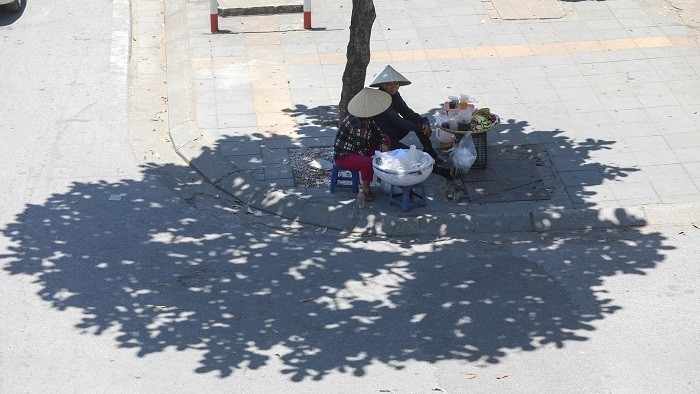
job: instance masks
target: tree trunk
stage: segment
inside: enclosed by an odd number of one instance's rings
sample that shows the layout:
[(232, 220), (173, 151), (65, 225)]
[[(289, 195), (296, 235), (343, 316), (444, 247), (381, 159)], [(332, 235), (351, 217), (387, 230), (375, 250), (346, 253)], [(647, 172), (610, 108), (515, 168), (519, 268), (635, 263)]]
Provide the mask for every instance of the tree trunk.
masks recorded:
[(366, 72), (370, 59), (370, 42), (372, 26), (376, 16), (373, 0), (352, 0), (352, 9), (349, 41), (346, 54), (347, 60), (342, 79), (342, 86), (341, 99), (339, 105), (339, 123), (343, 120), (347, 114), (347, 105), (352, 97), (363, 89), (366, 76)]

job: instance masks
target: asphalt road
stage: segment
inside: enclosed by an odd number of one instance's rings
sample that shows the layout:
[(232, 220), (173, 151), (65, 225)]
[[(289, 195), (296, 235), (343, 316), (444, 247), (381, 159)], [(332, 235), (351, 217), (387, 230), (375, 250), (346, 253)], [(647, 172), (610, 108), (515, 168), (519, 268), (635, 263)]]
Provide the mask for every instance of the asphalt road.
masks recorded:
[[(139, 66), (148, 61), (137, 50), (129, 62), (129, 14), (126, 0), (72, 3), (32, 0), (18, 17), (0, 14), (0, 98), (0, 135), (3, 163), (0, 177), (0, 392), (419, 392), (698, 392), (700, 334), (697, 257), (700, 252), (700, 229), (695, 227), (641, 228), (607, 232), (499, 234), (439, 239), (356, 239), (321, 229), (295, 227), (271, 216), (259, 216), (220, 196), (169, 151), (160, 111), (158, 75), (146, 75)], [(159, 2), (134, 2), (147, 5), (154, 18), (159, 17)], [(161, 32), (149, 32), (156, 46)]]

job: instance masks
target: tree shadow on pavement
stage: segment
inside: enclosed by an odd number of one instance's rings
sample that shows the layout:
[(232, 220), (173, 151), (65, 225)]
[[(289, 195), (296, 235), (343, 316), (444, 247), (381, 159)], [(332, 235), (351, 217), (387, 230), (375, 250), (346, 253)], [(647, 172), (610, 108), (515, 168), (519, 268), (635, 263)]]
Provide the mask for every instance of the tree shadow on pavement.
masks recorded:
[(89, 336), (117, 330), (118, 347), (133, 350), (139, 358), (171, 349), (202, 352), (194, 371), (226, 377), (246, 369), (272, 368), (292, 381), (320, 380), (333, 373), (363, 375), (376, 362), (400, 370), (412, 362), (433, 363), (450, 360), (483, 365), (498, 363), (511, 352), (564, 346), (591, 338), (596, 323), (621, 308), (596, 290), (607, 277), (629, 274), (641, 275), (664, 261), (664, 249), (671, 249), (662, 235), (633, 228), (608, 234), (606, 240), (593, 245), (582, 234), (556, 235), (550, 234), (486, 235), (463, 239), (395, 239), (375, 242), (309, 231), (295, 234), (228, 223), (195, 208), (183, 209), (183, 204), (164, 191), (157, 199), (149, 198), (162, 174), (188, 170), (175, 166), (144, 166), (142, 179), (125, 179), (119, 182), (75, 182), (68, 192), (54, 194), (42, 204), (30, 204), (0, 231), (11, 241), (8, 255), (1, 256), (4, 270), (13, 275), (30, 276), (41, 289), (37, 295), (58, 310), (79, 309), (83, 314), (75, 329)]

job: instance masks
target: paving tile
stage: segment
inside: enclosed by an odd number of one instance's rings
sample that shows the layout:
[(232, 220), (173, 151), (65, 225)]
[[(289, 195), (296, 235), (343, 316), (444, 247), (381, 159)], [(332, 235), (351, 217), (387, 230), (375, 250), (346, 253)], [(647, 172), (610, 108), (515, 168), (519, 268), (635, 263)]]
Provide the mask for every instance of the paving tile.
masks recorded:
[(654, 150), (642, 151), (637, 151), (633, 152), (633, 153), (637, 160), (640, 167), (647, 166), (670, 164), (678, 163), (678, 159), (670, 148), (659, 148)]
[[(695, 131), (693, 132), (689, 132), (665, 135), (663, 137), (669, 147), (673, 149), (687, 148), (696, 147), (700, 147), (700, 132)], [(700, 149), (696, 149), (696, 152), (700, 154)]]
[(618, 166), (607, 163), (598, 163), (599, 170), (610, 185), (632, 183), (648, 183), (649, 181), (644, 172), (639, 168), (631, 166)]
[(649, 182), (614, 182), (608, 184), (609, 187), (616, 199), (621, 200), (635, 200), (641, 203), (649, 203), (659, 201), (659, 196), (656, 191)]
[(617, 124), (611, 115), (606, 111), (598, 111), (596, 112), (589, 112), (569, 113), (573, 125), (579, 129), (588, 129), (591, 127), (609, 127)]
[(600, 76), (604, 74), (610, 74), (617, 73), (617, 71), (610, 62), (605, 59), (603, 61), (597, 62), (586, 63), (578, 64), (578, 67), (582, 75), (587, 76)]
[(617, 21), (612, 13), (609, 13), (605, 19), (602, 18), (600, 19), (597, 18), (585, 21), (586, 26), (595, 33), (599, 31), (614, 30), (624, 30), (621, 24)]
[(220, 152), (224, 155), (228, 157), (239, 156), (260, 156), (261, 152), (260, 143), (257, 141), (241, 141), (240, 139), (237, 141), (223, 141), (217, 145)]
[(239, 114), (234, 114), (230, 115), (222, 114), (219, 115), (218, 120), (217, 127), (221, 129), (242, 129), (247, 128), (249, 129), (258, 126), (256, 114), (248, 113), (243, 113)]
[(288, 190), (294, 187), (294, 180), (291, 178), (278, 178), (266, 179), (267, 184), (270, 189), (277, 189)]
[(692, 68), (688, 67), (673, 69), (666, 69), (659, 73), (663, 81), (683, 81), (694, 80), (698, 79), (698, 75)]
[(630, 81), (628, 84), (635, 96), (651, 96), (655, 95), (662, 96), (672, 94), (672, 91), (668, 83), (664, 81), (644, 82), (634, 82)]
[(662, 136), (641, 136), (637, 137), (633, 137), (625, 138), (624, 140), (629, 149), (634, 152), (647, 151), (654, 151), (660, 149), (668, 149), (666, 142)]
[(578, 13), (581, 18), (585, 20), (596, 21), (615, 21), (617, 20), (614, 14), (610, 10), (606, 9), (584, 9), (580, 5), (576, 7)]
[(264, 168), (262, 160), (259, 155), (234, 155), (230, 156), (227, 156), (236, 167), (242, 170), (260, 170)]
[(646, 166), (640, 167), (650, 181), (670, 180), (687, 179), (689, 178), (689, 174), (685, 171), (684, 165), (678, 164), (661, 164), (663, 165), (650, 166)]
[[(694, 179), (700, 178), (700, 161), (695, 161), (693, 162), (686, 162), (682, 164), (683, 167), (686, 171), (689, 176)], [(698, 160), (699, 156), (695, 156), (695, 160)]]
[(621, 86), (626, 84), (626, 78), (622, 74), (615, 72), (616, 73), (612, 73), (598, 74), (593, 74), (585, 75), (584, 77), (589, 85), (593, 88), (597, 90), (598, 88), (612, 86)]
[(660, 72), (656, 70), (639, 70), (637, 71), (628, 71), (624, 72), (625, 78), (629, 83), (652, 83), (666, 80), (662, 76)]
[(601, 108), (605, 108), (602, 102), (597, 98), (589, 98), (585, 99), (581, 99), (569, 100), (562, 100), (563, 105), (568, 114), (593, 113), (599, 112)]
[(218, 128), (218, 119), (216, 114), (212, 114), (212, 115), (203, 116), (199, 116), (197, 119), (198, 126), (202, 128), (207, 128), (214, 129)]
[(620, 25), (618, 28), (614, 28), (601, 30), (594, 30), (593, 33), (596, 38), (601, 41), (607, 41), (619, 39), (629, 39), (630, 35), (628, 31)]
[(589, 206), (608, 201), (617, 201), (609, 185), (605, 184), (601, 184), (599, 185), (588, 185), (567, 187), (566, 190), (573, 203), (578, 207)]
[(560, 65), (569, 65), (571, 69), (578, 71), (575, 66), (575, 62), (572, 56), (568, 54), (568, 50), (562, 40), (557, 39), (557, 42), (541, 43), (529, 43), (529, 47), (533, 55), (538, 56), (538, 62), (544, 67)]
[[(265, 173), (265, 179), (269, 181), (272, 180), (276, 180), (288, 178), (293, 180), (293, 171), (291, 165), (288, 163), (277, 163), (275, 164), (269, 164), (264, 167)], [(263, 161), (259, 159), (260, 163)]]
[[(592, 42), (597, 40), (594, 34), (585, 26), (584, 26), (582, 30), (574, 31), (559, 31), (559, 36), (564, 43), (564, 44), (573, 42), (586, 41)], [(568, 50), (571, 52), (575, 52), (578, 50), (590, 50), (593, 48), (588, 48), (571, 45), (567, 45)]]
[(637, 123), (630, 123), (623, 125), (618, 125), (614, 126), (616, 130), (617, 135), (623, 139), (637, 137), (646, 137), (657, 136), (662, 135), (660, 131), (653, 122), (641, 122)]
[(607, 85), (592, 87), (592, 88), (601, 98), (606, 97), (635, 97), (635, 92), (632, 88), (627, 82), (623, 84), (615, 84)]
[(214, 127), (208, 128), (204, 128), (200, 127), (200, 133), (202, 134), (203, 138), (210, 142), (211, 143), (217, 143), (223, 138), (219, 133), (219, 132), (218, 128)]
[(700, 202), (700, 195), (694, 194), (687, 195), (681, 195), (665, 196), (661, 196), (661, 203), (666, 204), (692, 203)]
[[(598, 100), (598, 96), (595, 91), (591, 88), (587, 86), (583, 86), (581, 87), (555, 87), (557, 96), (562, 100)], [(600, 108), (597, 109), (599, 112)]]
[(694, 195), (698, 195), (699, 191), (691, 179), (685, 178), (687, 179), (658, 180), (654, 180), (650, 181), (659, 196), (664, 197), (673, 196)]
[(653, 94), (640, 94), (636, 97), (644, 108), (653, 108), (673, 106), (680, 106), (680, 102), (676, 98), (675, 96), (669, 93), (667, 94), (662, 94), (657, 93)]
[(651, 121), (653, 119), (648, 114), (647, 110), (639, 108), (639, 109), (618, 109), (609, 110), (608, 112), (614, 122), (619, 123), (635, 123), (647, 121)]
[(672, 148), (672, 151), (680, 163), (688, 163), (696, 161), (700, 156), (700, 149), (696, 147), (691, 147), (689, 148)]
[(657, 127), (664, 135), (675, 134), (684, 134), (693, 130), (697, 130), (694, 120), (683, 111), (680, 111), (676, 108), (672, 109), (668, 107), (658, 107), (656, 108), (648, 108), (647, 111)]
[(560, 177), (565, 187), (575, 186), (592, 185), (602, 184), (604, 179), (602, 174), (601, 174), (596, 167), (595, 169), (584, 170), (580, 171), (569, 171), (560, 173)]
[(554, 165), (557, 171), (562, 172), (570, 171), (574, 171), (591, 170), (596, 168), (595, 164), (588, 163), (586, 157), (574, 156), (556, 156), (551, 158), (552, 162)]
[(555, 97), (557, 97), (557, 91), (552, 88), (548, 88), (544, 89), (526, 89), (518, 90), (518, 94), (524, 103), (533, 102), (547, 102), (551, 101)]

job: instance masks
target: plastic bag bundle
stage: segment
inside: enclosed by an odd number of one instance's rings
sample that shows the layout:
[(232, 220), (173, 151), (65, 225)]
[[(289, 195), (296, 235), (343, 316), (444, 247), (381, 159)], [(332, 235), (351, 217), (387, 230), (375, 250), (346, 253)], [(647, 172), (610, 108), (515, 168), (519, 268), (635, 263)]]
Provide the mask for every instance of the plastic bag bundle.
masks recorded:
[(467, 135), (461, 139), (457, 147), (450, 150), (449, 155), (457, 171), (463, 173), (467, 173), (476, 160), (477, 155), (476, 148), (471, 135)]
[(421, 162), (422, 152), (419, 152), (414, 145), (411, 145), (410, 149), (399, 149), (387, 152), (375, 152), (375, 156), (380, 158), (379, 162), (383, 168), (398, 172), (408, 172), (420, 167), (424, 164)]

